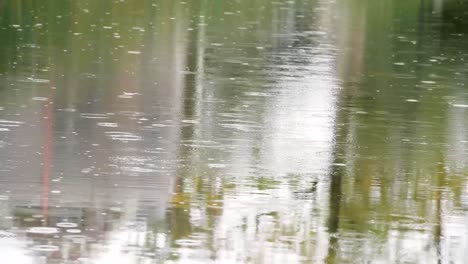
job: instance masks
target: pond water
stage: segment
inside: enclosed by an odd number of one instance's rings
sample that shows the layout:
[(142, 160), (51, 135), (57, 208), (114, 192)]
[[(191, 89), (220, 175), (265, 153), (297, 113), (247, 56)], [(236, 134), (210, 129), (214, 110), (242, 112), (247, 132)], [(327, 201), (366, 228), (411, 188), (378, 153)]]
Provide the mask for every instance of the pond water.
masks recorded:
[(292, 0), (288, 1), (128, 0), (76, 0), (16, 1), (0, 0), (0, 254), (3, 263), (126, 263), (468, 263), (468, 34), (466, 5), (450, 1)]

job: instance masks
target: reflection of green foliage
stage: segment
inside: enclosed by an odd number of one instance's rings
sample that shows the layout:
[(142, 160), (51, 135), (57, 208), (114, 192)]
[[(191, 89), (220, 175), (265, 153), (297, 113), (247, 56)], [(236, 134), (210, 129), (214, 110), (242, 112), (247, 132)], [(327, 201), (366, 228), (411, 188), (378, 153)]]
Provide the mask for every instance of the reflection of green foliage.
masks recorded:
[(466, 32), (466, 27), (468, 24), (468, 5), (466, 1), (462, 0), (446, 0), (443, 7), (442, 14), (445, 21), (451, 22), (452, 26), (456, 31), (461, 32)]
[[(189, 220), (190, 219), (189, 215), (189, 211), (183, 208), (173, 208), (168, 211), (166, 219), (170, 227), (170, 235), (172, 239), (171, 241), (175, 243), (177, 239), (185, 238), (192, 234), (192, 227)], [(175, 244), (172, 246), (176, 246)]]
[(276, 189), (280, 183), (279, 181), (266, 177), (256, 177), (256, 178), (252, 180), (254, 181), (258, 190), (267, 190)]
[[(422, 6), (421, 2), (406, 3), (391, 1), (368, 1), (367, 12), (361, 15), (366, 20), (356, 30), (365, 34), (356, 34), (350, 43), (361, 43), (353, 47), (348, 58), (350, 65), (356, 62), (355, 54), (363, 54), (363, 63), (351, 69), (362, 68), (354, 77), (349, 71), (343, 76), (346, 90), (340, 104), (348, 107), (339, 109), (338, 116), (345, 116), (346, 129), (337, 130), (337, 155), (346, 157), (346, 164), (351, 165), (342, 176), (340, 187), (342, 198), (339, 204), (339, 216), (333, 216), (339, 219), (339, 233), (372, 231), (382, 239), (386, 239), (391, 229), (396, 226), (401, 233), (412, 224), (440, 224), (441, 211), (433, 205), (447, 200), (456, 205), (460, 203), (460, 186), (464, 186), (466, 180), (459, 176), (468, 168), (450, 168), (448, 161), (452, 156), (449, 143), (453, 136), (450, 125), (456, 120), (447, 98), (454, 98), (465, 89), (457, 80), (457, 71), (462, 71), (462, 61), (458, 60), (459, 49), (467, 50), (455, 35), (434, 46), (433, 36), (441, 34), (448, 35), (449, 27), (431, 27), (429, 21), (438, 19), (432, 15), (430, 6)], [(417, 99), (411, 104), (405, 99)], [(346, 69), (348, 61), (341, 61)], [(362, 12), (362, 9), (353, 12)]]

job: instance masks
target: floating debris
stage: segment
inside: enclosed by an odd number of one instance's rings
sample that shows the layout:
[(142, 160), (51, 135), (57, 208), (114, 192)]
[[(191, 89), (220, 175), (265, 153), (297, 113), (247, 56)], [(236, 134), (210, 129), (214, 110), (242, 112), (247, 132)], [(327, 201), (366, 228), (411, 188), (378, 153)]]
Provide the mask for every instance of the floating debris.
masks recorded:
[(142, 140), (142, 137), (135, 135), (131, 133), (123, 132), (106, 132), (107, 135), (111, 137), (112, 140), (123, 141), (137, 141)]
[(118, 124), (116, 123), (97, 123), (97, 126), (102, 127), (110, 127), (114, 128), (118, 127)]
[(144, 173), (157, 172), (158, 170), (151, 169), (147, 168), (137, 167), (121, 167), (119, 168), (123, 171), (131, 172)]
[(33, 97), (32, 100), (35, 101), (46, 101), (50, 98), (44, 97)]
[(60, 222), (56, 224), (57, 227), (66, 228), (76, 228), (78, 225), (76, 223), (66, 222)]
[(58, 246), (50, 245), (37, 245), (32, 247), (32, 250), (36, 251), (45, 252), (52, 252), (59, 251), (59, 247)]
[(7, 127), (17, 127), (25, 123), (23, 122), (18, 121), (4, 120), (0, 119), (0, 126)]
[(104, 114), (85, 113), (81, 114), (80, 113), (80, 117), (90, 119), (104, 119), (108, 118), (108, 115)]
[(74, 234), (78, 234), (82, 232), (80, 229), (67, 229), (66, 232), (69, 233)]
[(216, 163), (212, 163), (208, 164), (208, 167), (211, 168), (225, 168), (226, 166), (226, 164)]
[(156, 123), (151, 125), (153, 127), (168, 127), (168, 125), (164, 124), (160, 124)]
[(434, 81), (429, 81), (425, 80), (427, 81), (424, 80), (422, 81), (421, 82), (421, 83), (426, 84), (436, 84), (436, 82)]
[(332, 163), (332, 166), (341, 167), (346, 167), (346, 164), (342, 163)]
[(49, 83), (50, 81), (51, 80), (43, 79), (28, 78), (25, 80), (22, 81), (25, 82), (40, 83)]
[(182, 123), (191, 124), (196, 124), (199, 122), (195, 120), (182, 120)]
[(468, 108), (468, 105), (464, 104), (452, 104), (453, 107), (464, 108)]
[(244, 94), (247, 96), (262, 97), (268, 97), (272, 95), (262, 92), (245, 92)]
[(26, 230), (27, 233), (38, 234), (55, 234), (59, 233), (59, 229), (51, 227), (32, 227)]

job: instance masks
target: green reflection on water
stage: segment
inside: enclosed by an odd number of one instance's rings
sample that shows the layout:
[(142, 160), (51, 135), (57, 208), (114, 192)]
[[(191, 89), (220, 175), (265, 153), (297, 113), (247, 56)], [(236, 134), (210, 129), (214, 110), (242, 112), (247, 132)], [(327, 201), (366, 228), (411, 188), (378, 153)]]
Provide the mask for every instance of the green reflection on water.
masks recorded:
[[(452, 1), (281, 1), (83, 1), (0, 1), (0, 119), (25, 122), (23, 126), (9, 127), (0, 122), (2, 155), (2, 190), (10, 198), (1, 204), (1, 210), (17, 219), (1, 223), (4, 230), (26, 229), (31, 224), (21, 208), (40, 208), (33, 212), (44, 226), (75, 217), (70, 213), (80, 207), (86, 216), (82, 227), (89, 239), (72, 254), (66, 251), (67, 237), (23, 237), (22, 243), (60, 245), (60, 252), (45, 256), (51, 261), (85, 257), (93, 261), (117, 261), (105, 255), (120, 242), (123, 263), (143, 261), (179, 263), (292, 263), (465, 262), (466, 232), (466, 143), (467, 67), (466, 5)], [(47, 193), (49, 184), (63, 191), (59, 199)], [(123, 143), (116, 143), (115, 131), (128, 133)], [(91, 114), (99, 114), (105, 121), (83, 121)], [(113, 207), (121, 212), (110, 218), (105, 209)], [(95, 178), (82, 175), (83, 167), (94, 172)], [(69, 208), (64, 211), (45, 210), (56, 206)], [(28, 252), (35, 259), (40, 253)]]

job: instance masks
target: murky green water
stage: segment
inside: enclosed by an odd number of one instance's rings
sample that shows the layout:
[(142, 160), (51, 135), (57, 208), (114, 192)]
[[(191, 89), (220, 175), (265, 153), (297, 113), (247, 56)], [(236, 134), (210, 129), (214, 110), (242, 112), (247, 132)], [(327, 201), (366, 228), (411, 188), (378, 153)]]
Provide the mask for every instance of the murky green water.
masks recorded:
[(283, 1), (135, 0), (106, 1), (78, 0), (16, 1), (0, 0), (0, 250), (1, 263), (296, 263), (468, 263), (468, 25), (465, 5), (441, 0), (428, 1), (302, 0)]

